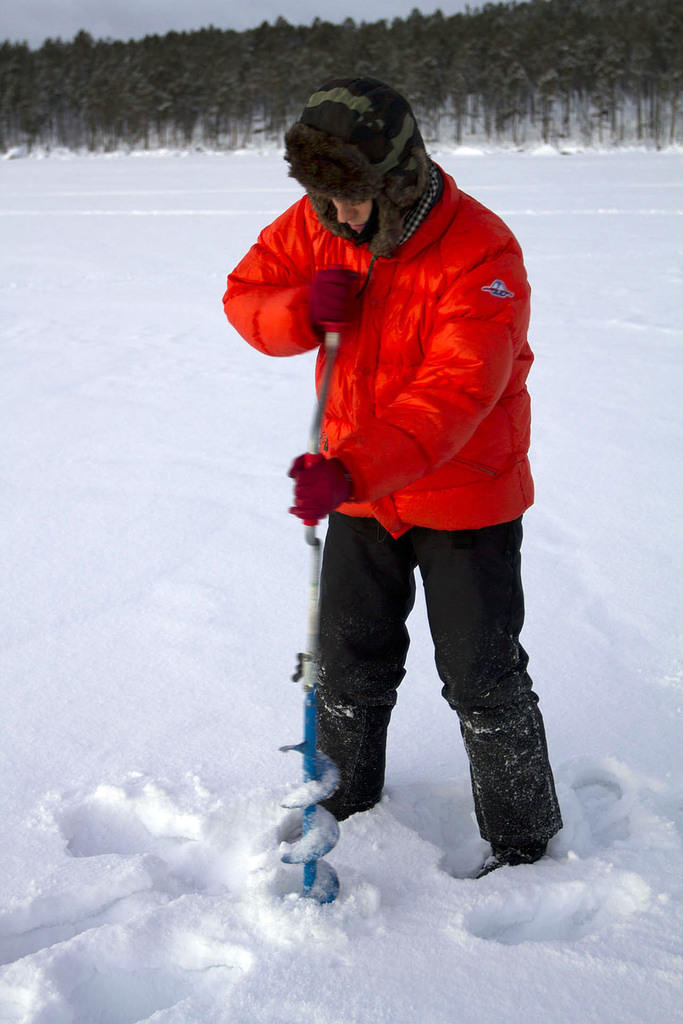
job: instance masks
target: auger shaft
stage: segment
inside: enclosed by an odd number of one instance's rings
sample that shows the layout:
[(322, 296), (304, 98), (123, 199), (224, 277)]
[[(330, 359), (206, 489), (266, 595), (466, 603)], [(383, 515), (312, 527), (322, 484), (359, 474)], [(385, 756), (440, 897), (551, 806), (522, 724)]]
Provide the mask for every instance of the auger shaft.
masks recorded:
[[(321, 859), (336, 844), (339, 834), (339, 825), (333, 816), (318, 803), (332, 794), (338, 786), (339, 774), (333, 763), (317, 750), (317, 705), (316, 692), (319, 667), (319, 589), (321, 558), (321, 546), (314, 523), (306, 523), (305, 538), (311, 550), (308, 621), (306, 650), (301, 659), (304, 694), (304, 741), (299, 745), (281, 748), (285, 750), (295, 749), (303, 755), (303, 773), (304, 785), (301, 792), (295, 794), (284, 806), (303, 808), (301, 837), (282, 858), (285, 863), (303, 863), (303, 886), (302, 895), (324, 903), (332, 902), (337, 896), (339, 883), (335, 870)], [(340, 334), (335, 331), (327, 331), (324, 339), (325, 357), (324, 374), (311, 428), (308, 450), (309, 454), (318, 454), (320, 449), (320, 430), (323, 412), (326, 404), (332, 370), (340, 342)]]

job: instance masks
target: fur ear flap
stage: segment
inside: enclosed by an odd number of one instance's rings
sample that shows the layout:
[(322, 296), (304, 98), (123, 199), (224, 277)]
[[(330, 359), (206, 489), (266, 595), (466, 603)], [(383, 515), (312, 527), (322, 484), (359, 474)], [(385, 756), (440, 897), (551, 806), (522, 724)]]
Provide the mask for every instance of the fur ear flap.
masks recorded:
[[(430, 161), (424, 149), (415, 148), (408, 161), (385, 175), (382, 192), (387, 198), (405, 211), (411, 208), (423, 194), (429, 181), (429, 169)], [(407, 183), (412, 180), (412, 185)]]
[(378, 210), (378, 226), (377, 231), (369, 243), (369, 250), (378, 256), (389, 256), (399, 245), (403, 231), (405, 216), (426, 190), (429, 178), (429, 160), (424, 150), (416, 150), (411, 158), (409, 169), (413, 173), (414, 181), (413, 186), (407, 186), (404, 174), (398, 167), (395, 173), (390, 171), (384, 178), (383, 189), (376, 199)]
[(395, 204), (385, 197), (381, 197), (377, 200), (378, 208), (378, 227), (376, 233), (369, 243), (369, 248), (375, 256), (389, 256), (399, 244), (403, 228), (404, 214)]

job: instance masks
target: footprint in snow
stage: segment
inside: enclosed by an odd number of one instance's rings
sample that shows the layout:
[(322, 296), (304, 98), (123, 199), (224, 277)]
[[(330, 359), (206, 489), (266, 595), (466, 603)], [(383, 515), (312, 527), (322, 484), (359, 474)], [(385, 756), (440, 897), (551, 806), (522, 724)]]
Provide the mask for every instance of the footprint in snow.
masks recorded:
[(638, 790), (626, 767), (610, 760), (581, 759), (561, 767), (556, 774), (565, 828), (549, 843), (548, 858), (534, 865), (495, 872), (476, 884), (487, 890), (483, 902), (478, 900), (466, 916), (466, 927), (478, 938), (510, 945), (532, 941), (576, 941), (595, 933), (630, 915), (647, 909), (653, 899), (650, 887), (640, 875), (614, 866), (614, 856), (635, 844), (633, 819), (641, 812)]
[(68, 943), (63, 943), (12, 964), (0, 974), (0, 1020), (9, 1024), (130, 1024), (156, 1018), (168, 1009), (175, 1014), (173, 1019), (198, 1021), (209, 1018), (212, 1007), (226, 999), (230, 990), (252, 966), (253, 955), (228, 935), (228, 926), (208, 917), (201, 922), (201, 930), (196, 930), (189, 921), (168, 924), (163, 914), (151, 914), (126, 928), (102, 929), (81, 934)]
[(224, 910), (233, 905), (235, 893), (264, 885), (262, 866), (273, 837), (262, 832), (267, 811), (255, 795), (227, 806), (203, 789), (194, 777), (174, 790), (136, 773), (119, 785), (100, 785), (90, 794), (78, 797), (53, 797), (43, 809), (37, 826), (62, 838), (64, 854), (48, 877), (0, 912), (0, 1018), (10, 1024), (132, 1024), (178, 1006), (179, 1019), (202, 1020), (251, 966), (253, 958), (245, 943), (239, 944), (239, 919)]
[(512, 883), (508, 877), (503, 893), (497, 892), (488, 896), (483, 903), (470, 910), (465, 922), (470, 933), (479, 938), (512, 946), (523, 942), (576, 941), (601, 930), (620, 919), (645, 910), (651, 902), (651, 889), (639, 875), (628, 872), (614, 872), (608, 876), (581, 880), (575, 879), (553, 882), (546, 877), (542, 883), (533, 885)]
[(8, 964), (102, 927), (129, 924), (144, 915), (188, 897), (241, 892), (253, 882), (252, 876), (259, 863), (259, 807), (245, 808), (236, 804), (226, 807), (201, 787), (195, 778), (174, 792), (142, 774), (133, 774), (120, 785), (101, 784), (91, 794), (78, 798), (55, 798), (43, 812), (43, 827), (62, 836), (66, 857), (51, 877), (12, 905), (0, 910), (0, 965)]
[[(540, 864), (498, 871), (474, 883), (471, 907), (463, 922), (472, 935), (482, 939), (511, 945), (525, 942), (576, 941), (600, 931), (623, 918), (646, 909), (652, 899), (649, 885), (637, 874), (613, 867), (611, 852), (627, 851), (639, 841), (633, 836), (643, 815), (639, 789), (626, 766), (613, 761), (585, 758), (561, 766), (556, 775), (565, 828), (549, 843), (548, 856)], [(465, 780), (436, 786), (429, 784), (398, 787), (390, 791), (387, 808), (395, 818), (442, 851), (440, 867), (446, 874), (459, 879), (472, 878), (489, 849), (478, 836), (468, 784)]]
[(173, 854), (181, 848), (198, 841), (201, 837), (204, 817), (193, 810), (184, 810), (155, 781), (141, 777), (134, 777), (121, 786), (101, 784), (92, 794), (81, 801), (65, 807), (55, 815), (70, 855), (77, 857), (89, 857), (109, 854), (130, 855), (147, 853), (152, 851), (161, 856), (166, 855), (173, 859)]
[(172, 790), (143, 775), (133, 774), (121, 785), (101, 785), (85, 799), (65, 804), (53, 814), (64, 840), (67, 852), (76, 859), (115, 857), (131, 861), (141, 858), (154, 866), (158, 886), (170, 895), (240, 891), (247, 887), (261, 848), (267, 849), (271, 841), (269, 836), (262, 835), (265, 812), (253, 795), (227, 804), (204, 789), (196, 778), (191, 777), (185, 786)]
[(429, 783), (405, 785), (389, 789), (387, 809), (402, 824), (416, 832), (420, 837), (438, 848), (442, 854), (439, 865), (447, 875), (457, 878), (471, 878), (482, 864), (489, 850), (488, 846), (480, 838), (474, 818), (474, 809), (469, 781), (464, 779), (440, 784)]
[(582, 857), (595, 856), (616, 845), (628, 843), (632, 833), (632, 818), (639, 805), (638, 789), (626, 767), (610, 760), (579, 759), (562, 766), (557, 773), (557, 786), (565, 827), (552, 844), (554, 855), (565, 856), (570, 852)]
[[(564, 829), (549, 845), (549, 856), (559, 860), (570, 854), (585, 858), (609, 848), (615, 843), (628, 841), (631, 829), (630, 817), (637, 803), (637, 791), (626, 768), (617, 764), (585, 759), (561, 767), (557, 775), (558, 789), (564, 820)], [(440, 866), (445, 873), (456, 878), (473, 878), (489, 851), (489, 847), (480, 839), (475, 821), (469, 781), (464, 779), (442, 784), (414, 784), (390, 789), (388, 807), (392, 815), (442, 851)]]

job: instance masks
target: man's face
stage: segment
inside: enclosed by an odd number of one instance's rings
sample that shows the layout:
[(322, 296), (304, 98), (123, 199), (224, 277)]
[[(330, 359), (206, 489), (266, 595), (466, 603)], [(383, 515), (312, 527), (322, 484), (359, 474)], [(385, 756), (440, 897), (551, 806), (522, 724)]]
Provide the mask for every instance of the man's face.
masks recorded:
[(361, 233), (371, 215), (373, 203), (372, 199), (355, 202), (343, 199), (332, 198), (332, 202), (335, 206), (338, 222), (342, 224), (346, 224), (356, 233)]

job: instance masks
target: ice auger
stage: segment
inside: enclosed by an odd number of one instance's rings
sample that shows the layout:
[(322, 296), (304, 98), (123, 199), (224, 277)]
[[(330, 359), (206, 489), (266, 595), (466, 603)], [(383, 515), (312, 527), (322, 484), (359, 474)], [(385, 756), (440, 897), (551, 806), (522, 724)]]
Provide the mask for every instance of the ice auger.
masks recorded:
[[(332, 867), (322, 859), (338, 842), (339, 826), (334, 816), (318, 803), (336, 791), (339, 781), (339, 771), (330, 759), (317, 749), (317, 715), (316, 692), (319, 664), (318, 640), (319, 584), (321, 553), (315, 522), (305, 522), (305, 538), (311, 549), (311, 569), (306, 652), (300, 655), (295, 680), (302, 679), (305, 696), (304, 707), (304, 740), (300, 744), (281, 747), (283, 751), (295, 750), (303, 755), (303, 785), (294, 791), (283, 805), (288, 808), (303, 808), (301, 834), (282, 857), (283, 862), (290, 864), (303, 863), (303, 895), (322, 904), (331, 902), (336, 898), (339, 888), (338, 876)], [(318, 454), (320, 445), (320, 427), (332, 370), (340, 342), (338, 331), (328, 330), (325, 334), (325, 368), (320, 393), (313, 420), (308, 450), (310, 454)]]

